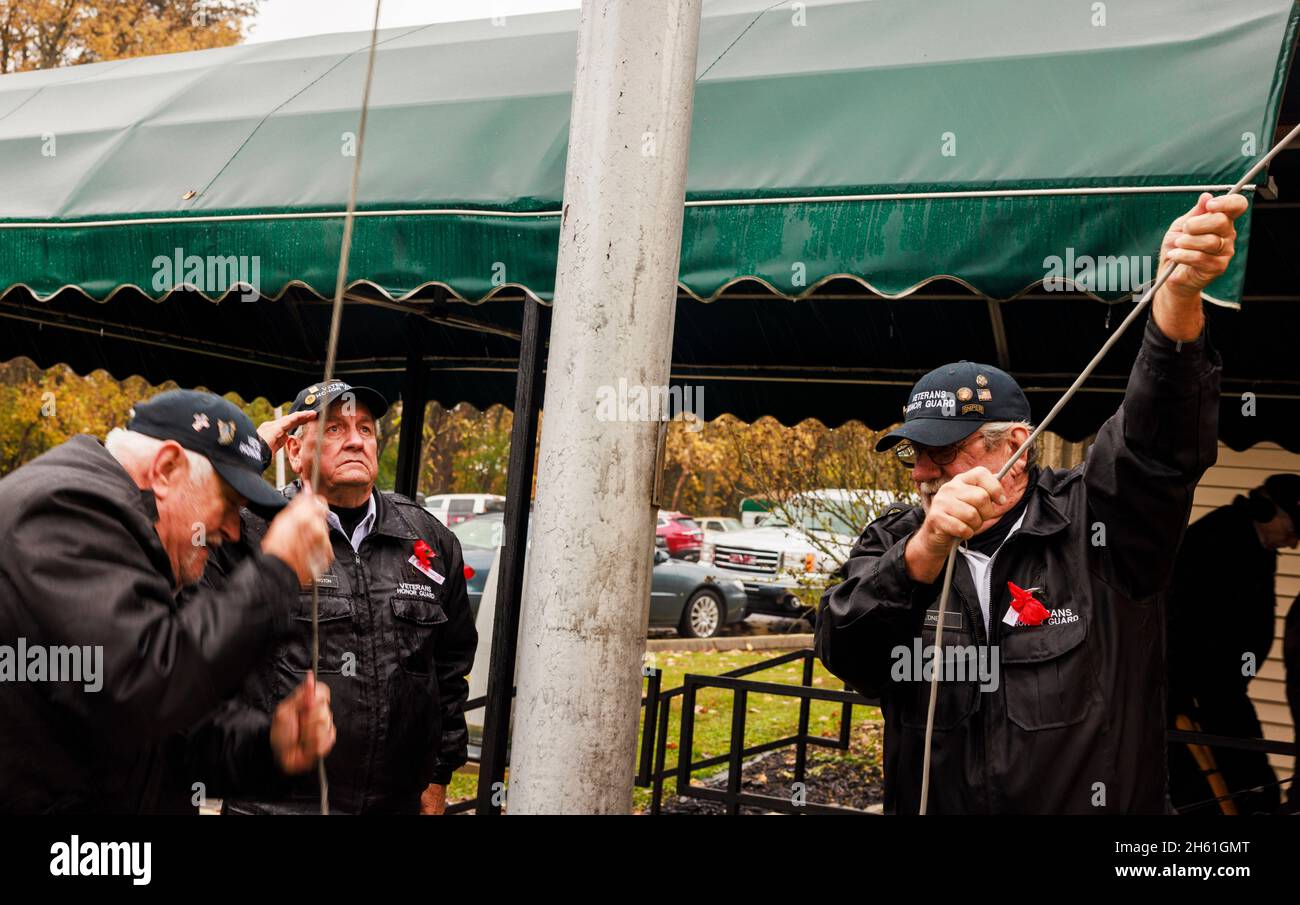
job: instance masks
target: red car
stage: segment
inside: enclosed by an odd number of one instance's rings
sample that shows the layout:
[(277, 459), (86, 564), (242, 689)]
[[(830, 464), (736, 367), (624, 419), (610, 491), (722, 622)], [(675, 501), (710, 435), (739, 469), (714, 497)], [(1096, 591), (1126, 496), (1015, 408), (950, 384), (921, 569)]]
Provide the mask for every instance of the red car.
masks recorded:
[(670, 512), (660, 511), (658, 515), (658, 523), (656, 531), (656, 546), (666, 551), (670, 557), (697, 562), (703, 545), (703, 533), (699, 525), (689, 517), (679, 512)]

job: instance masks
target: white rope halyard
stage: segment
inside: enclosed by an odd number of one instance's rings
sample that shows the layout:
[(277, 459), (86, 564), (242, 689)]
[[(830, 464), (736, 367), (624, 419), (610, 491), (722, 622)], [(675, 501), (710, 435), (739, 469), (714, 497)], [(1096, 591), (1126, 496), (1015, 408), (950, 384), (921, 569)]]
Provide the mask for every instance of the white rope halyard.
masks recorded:
[[(323, 382), (328, 383), (332, 380), (335, 367), (347, 273), (367, 121), (368, 107), (372, 83), (382, 0), (376, 0), (356, 145), (356, 153), (344, 221), (339, 263), (327, 347)], [(327, 408), (323, 393), (317, 418), (317, 430), (311, 474), (312, 491), (316, 490), (319, 476)], [(313, 581), (312, 592), (312, 638), (311, 665), (313, 676), (318, 676), (319, 660), (319, 593)], [(329, 815), (328, 784), (324, 758), (317, 762), (320, 793), (320, 810), (322, 815)]]

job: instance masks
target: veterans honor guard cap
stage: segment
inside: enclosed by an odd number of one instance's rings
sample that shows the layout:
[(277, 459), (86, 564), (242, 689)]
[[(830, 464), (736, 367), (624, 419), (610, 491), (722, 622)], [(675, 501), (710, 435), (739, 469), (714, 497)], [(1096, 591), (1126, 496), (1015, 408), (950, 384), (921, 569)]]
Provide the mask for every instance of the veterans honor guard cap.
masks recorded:
[(348, 394), (365, 406), (376, 421), (383, 417), (389, 407), (387, 400), (377, 391), (368, 387), (352, 386), (342, 381), (334, 380), (327, 383), (322, 381), (311, 385), (299, 392), (292, 405), (289, 414), (310, 410), (318, 410), (322, 403), (327, 407)]
[(257, 433), (250, 419), (235, 405), (212, 393), (187, 390), (169, 390), (134, 406), (126, 426), (128, 430), (163, 440), (174, 440), (184, 448), (206, 457), (220, 477), (248, 501), (249, 508), (269, 517), (286, 505), (286, 499), (261, 478), (270, 461), (270, 452)]
[(886, 451), (905, 439), (929, 447), (941, 447), (956, 443), (971, 435), (985, 423), (1011, 421), (1029, 421), (1031, 416), (1029, 404), (1021, 388), (1009, 374), (990, 365), (961, 361), (934, 369), (914, 384), (904, 409), (904, 423), (884, 436), (876, 446), (877, 451)]

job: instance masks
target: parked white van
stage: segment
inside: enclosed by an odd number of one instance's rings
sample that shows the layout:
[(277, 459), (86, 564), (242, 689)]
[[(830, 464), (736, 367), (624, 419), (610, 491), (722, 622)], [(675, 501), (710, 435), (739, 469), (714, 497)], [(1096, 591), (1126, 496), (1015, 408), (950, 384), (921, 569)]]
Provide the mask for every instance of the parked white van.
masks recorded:
[(490, 494), (438, 494), (425, 497), (424, 507), (445, 525), (450, 527), (484, 512), (503, 511), (505, 507), (505, 496)]

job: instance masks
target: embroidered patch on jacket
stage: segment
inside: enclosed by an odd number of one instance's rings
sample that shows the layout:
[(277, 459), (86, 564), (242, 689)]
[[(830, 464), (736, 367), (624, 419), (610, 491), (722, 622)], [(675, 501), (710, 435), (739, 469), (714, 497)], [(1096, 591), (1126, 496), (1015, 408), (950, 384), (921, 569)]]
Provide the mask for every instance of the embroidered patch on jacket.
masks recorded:
[(397, 589), (397, 594), (405, 596), (413, 596), (436, 601), (437, 597), (435, 590), (432, 586), (426, 584), (410, 582), (400, 582)]

